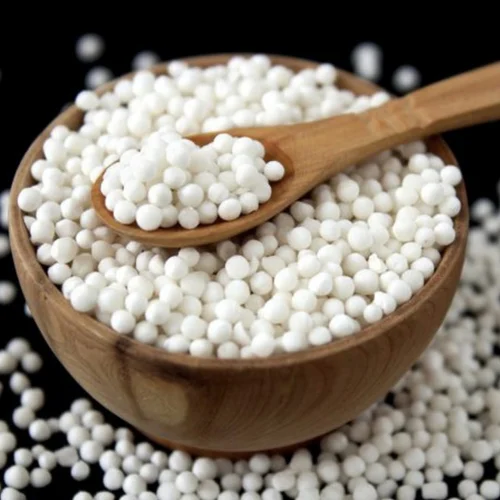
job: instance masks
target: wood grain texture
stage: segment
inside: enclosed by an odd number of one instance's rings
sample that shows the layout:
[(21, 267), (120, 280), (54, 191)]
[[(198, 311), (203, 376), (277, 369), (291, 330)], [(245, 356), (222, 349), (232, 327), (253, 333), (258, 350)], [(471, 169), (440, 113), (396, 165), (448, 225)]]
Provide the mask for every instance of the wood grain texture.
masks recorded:
[[(20, 164), (11, 190), (10, 231), (13, 257), (23, 292), (35, 320), (52, 350), (70, 373), (88, 393), (110, 410), (138, 429), (161, 442), (166, 441), (180, 447), (211, 453), (231, 455), (287, 447), (320, 436), (345, 423), (382, 397), (416, 360), (428, 344), (442, 321), (457, 287), (463, 263), (468, 225), (467, 199), (463, 184), (457, 189), (463, 207), (456, 220), (457, 239), (445, 252), (436, 272), (419, 293), (387, 318), (355, 335), (328, 345), (293, 354), (281, 355), (265, 359), (226, 360), (196, 358), (188, 355), (171, 354), (115, 333), (108, 327), (85, 314), (76, 312), (52, 283), (38, 262), (16, 202), (19, 192), (33, 183), (30, 173), (30, 165), (42, 156), (42, 143), (55, 125), (63, 123), (75, 130), (83, 116), (74, 106), (56, 118), (33, 143)], [(373, 85), (341, 73), (340, 86), (358, 93), (371, 93), (376, 89)], [(447, 163), (457, 164), (453, 154), (440, 138), (429, 140), (429, 148)], [(314, 66), (315, 62), (283, 57), (273, 57), (273, 62), (283, 64), (295, 70)], [(190, 59), (191, 64), (207, 66), (227, 61), (228, 54)], [(155, 69), (156, 74), (164, 71), (162, 65)]]
[[(317, 121), (284, 126), (241, 128), (227, 130), (231, 135), (252, 137), (262, 142), (266, 149), (266, 160), (276, 159), (285, 166), (285, 176), (281, 181), (272, 183), (273, 192), (269, 201), (259, 206), (258, 210), (231, 221), (225, 221), (219, 218), (212, 224), (188, 230), (178, 226), (150, 231), (141, 230), (136, 224), (124, 225), (115, 220), (112, 213), (106, 209), (104, 197), (100, 189), (104, 173), (96, 180), (92, 189), (92, 203), (104, 224), (123, 236), (154, 246), (176, 248), (212, 243), (230, 238), (256, 227), (281, 212), (316, 186), (347, 168), (379, 152), (432, 134), (500, 118), (500, 62), (439, 82), (361, 114), (348, 114)], [(205, 145), (212, 141), (220, 132), (194, 135), (190, 137), (196, 144)], [(347, 86), (353, 77), (343, 74)]]

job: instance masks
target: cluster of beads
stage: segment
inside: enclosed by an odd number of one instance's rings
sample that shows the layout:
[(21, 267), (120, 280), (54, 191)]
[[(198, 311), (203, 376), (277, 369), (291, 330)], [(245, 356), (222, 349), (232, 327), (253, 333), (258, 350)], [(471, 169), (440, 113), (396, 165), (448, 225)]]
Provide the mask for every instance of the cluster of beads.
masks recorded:
[[(384, 103), (389, 97), (384, 93), (358, 97), (335, 86), (336, 69), (327, 64), (295, 73), (263, 56), (235, 57), (228, 64), (202, 69), (175, 62), (168, 64), (168, 75), (157, 76), (141, 70), (131, 81), (123, 80), (102, 96), (84, 90), (75, 101), (85, 113), (83, 125), (76, 131), (57, 126), (43, 145), (45, 159), (36, 161), (30, 170), (37, 184), (22, 191), (18, 200), (40, 263), (48, 268), (48, 275), (75, 309), (92, 315), (116, 331), (171, 352), (218, 358), (262, 357), (307, 349), (356, 333), (364, 326), (378, 321), (415, 295), (438, 266), (443, 248), (455, 241), (453, 218), (461, 209), (455, 188), (461, 181), (461, 171), (428, 152), (423, 142), (414, 142), (380, 154), (321, 185), (284, 212), (244, 236), (210, 247), (188, 248), (173, 252), (124, 240), (102, 224), (90, 204), (90, 187), (106, 168), (119, 161), (127, 179), (136, 173), (145, 181), (154, 179), (157, 164), (140, 160), (155, 157), (158, 148), (168, 183), (186, 174), (178, 165), (187, 159), (188, 142), (176, 139), (181, 135), (241, 126), (284, 124), (346, 113), (356, 113)], [(263, 151), (254, 141), (219, 135), (211, 151), (234, 155), (230, 170), (218, 174), (244, 184), (250, 178), (262, 179), (259, 167), (278, 177), (282, 172), (278, 165), (256, 161), (240, 175), (236, 159)], [(190, 213), (201, 219), (196, 202), (204, 204), (205, 190), (191, 183), (176, 191), (175, 200), (181, 197)], [(139, 186), (135, 183), (123, 196), (147, 195), (159, 204), (174, 200), (173, 188)], [(142, 227), (151, 222), (148, 204), (129, 211)], [(183, 213), (172, 206), (156, 210), (156, 221), (150, 228), (166, 222), (165, 212)], [(220, 201), (223, 185), (208, 187), (206, 195)], [(112, 203), (112, 180), (108, 179), (108, 203)], [(212, 179), (215, 173), (201, 171), (192, 173)], [(126, 204), (135, 207), (132, 201), (119, 200), (113, 208)], [(176, 140), (168, 145), (162, 140), (166, 137)], [(136, 219), (145, 207), (146, 217)]]
[(282, 164), (276, 161), (264, 161), (265, 150), (261, 143), (246, 137), (235, 138), (227, 134), (218, 134), (213, 142), (201, 147), (173, 132), (160, 131), (150, 135), (145, 141), (140, 151), (131, 149), (124, 153), (117, 162), (106, 170), (101, 186), (101, 191), (105, 197), (105, 206), (122, 225), (135, 223), (142, 229), (148, 231), (171, 227), (177, 224), (186, 229), (193, 229), (200, 224), (212, 224), (218, 218), (229, 221), (257, 210), (260, 204), (269, 200), (272, 192), (270, 181), (277, 181), (283, 178), (285, 172)]

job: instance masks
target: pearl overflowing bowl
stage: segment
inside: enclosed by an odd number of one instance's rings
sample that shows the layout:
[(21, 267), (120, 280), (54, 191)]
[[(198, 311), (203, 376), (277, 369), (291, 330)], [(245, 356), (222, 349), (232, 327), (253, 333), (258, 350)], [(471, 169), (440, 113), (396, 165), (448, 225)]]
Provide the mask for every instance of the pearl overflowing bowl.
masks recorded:
[[(30, 172), (31, 163), (43, 156), (42, 145), (54, 126), (63, 124), (72, 129), (78, 127), (84, 115), (73, 105), (57, 117), (34, 142), (20, 164), (13, 183), (10, 210), (10, 230), (15, 267), (29, 307), (48, 344), (65, 367), (89, 394), (111, 411), (157, 441), (196, 452), (234, 454), (286, 448), (324, 434), (348, 421), (382, 397), (416, 360), (429, 343), (442, 322), (456, 289), (463, 264), (468, 224), (467, 201), (463, 183), (456, 189), (463, 208), (455, 220), (456, 240), (445, 251), (436, 271), (422, 289), (409, 301), (387, 317), (353, 336), (297, 353), (279, 355), (265, 359), (208, 359), (169, 353), (118, 334), (88, 315), (75, 311), (38, 262), (20, 211), (16, 203), (20, 191), (33, 183)], [(339, 72), (338, 85), (356, 93), (371, 94), (380, 89), (345, 72)], [(457, 164), (453, 154), (439, 137), (428, 140), (429, 150), (450, 164)], [(206, 67), (227, 62), (232, 55), (214, 55), (187, 59), (192, 66)], [(295, 71), (317, 65), (310, 61), (278, 56), (270, 58), (274, 64), (282, 64)], [(160, 75), (166, 69), (163, 63), (152, 70)], [(113, 87), (113, 81), (99, 90), (103, 92)]]

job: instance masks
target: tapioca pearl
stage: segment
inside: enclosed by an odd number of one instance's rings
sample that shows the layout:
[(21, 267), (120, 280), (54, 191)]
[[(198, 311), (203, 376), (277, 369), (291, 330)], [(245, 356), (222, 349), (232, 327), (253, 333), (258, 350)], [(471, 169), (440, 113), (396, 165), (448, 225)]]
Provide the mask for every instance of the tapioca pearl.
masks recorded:
[[(147, 194), (146, 187), (144, 183), (138, 180), (134, 179), (130, 179), (125, 183), (122, 191), (124, 199), (136, 204), (142, 201), (146, 198)], [(102, 191), (107, 197), (110, 194)], [(100, 189), (103, 190), (103, 188)]]
[(384, 314), (388, 314), (393, 313), (397, 306), (397, 303), (394, 297), (388, 293), (377, 291), (374, 295), (374, 304), (378, 305), (382, 310)]
[(226, 263), (225, 268), (228, 274), (231, 279), (242, 279), (247, 277), (250, 271), (250, 266), (247, 260), (242, 256), (237, 256), (237, 255), (229, 258)]
[(402, 278), (410, 287), (413, 293), (414, 293), (421, 289), (424, 285), (424, 276), (419, 270), (409, 269), (402, 274)]
[(384, 314), (384, 312), (381, 307), (376, 304), (368, 304), (363, 312), (363, 317), (366, 322), (370, 324), (375, 323), (381, 320)]
[(297, 270), (300, 277), (305, 278), (310, 278), (317, 274), (321, 268), (321, 261), (316, 255), (312, 254), (307, 254), (299, 258), (297, 265)]
[(288, 303), (284, 300), (280, 298), (275, 297), (267, 301), (262, 309), (260, 313), (263, 318), (267, 320), (273, 324), (283, 324), (289, 316), (290, 310)]
[(400, 242), (407, 242), (412, 241), (415, 235), (417, 228), (415, 223), (413, 220), (406, 218), (398, 218), (394, 224), (392, 228), (392, 232), (396, 239)]
[(268, 294), (272, 290), (273, 286), (273, 279), (268, 273), (263, 271), (260, 271), (251, 276), (250, 281), (250, 287), (252, 292), (259, 295), (263, 296)]
[(412, 295), (412, 290), (409, 284), (404, 281), (405, 280), (395, 279), (389, 283), (387, 288), (387, 292), (395, 299), (398, 304), (401, 304), (408, 301)]
[(207, 193), (209, 200), (218, 205), (230, 197), (230, 192), (227, 186), (221, 182), (214, 182), (208, 189)]
[(114, 313), (114, 312), (124, 308), (135, 317), (138, 318), (144, 314), (148, 305), (148, 298), (141, 293), (137, 292), (132, 292), (125, 297), (125, 293), (121, 292), (117, 290), (108, 288), (102, 291), (99, 297), (99, 307), (104, 312)]
[(373, 201), (369, 198), (365, 196), (358, 196), (354, 201), (352, 205), (352, 211), (355, 218), (362, 220), (366, 220), (373, 213), (374, 209), (374, 205)]
[(178, 222), (180, 226), (186, 229), (194, 229), (199, 225), (200, 221), (200, 214), (195, 208), (191, 207), (186, 207), (181, 209), (178, 213)]
[(298, 282), (298, 276), (295, 270), (291, 268), (284, 268), (277, 273), (274, 279), (274, 285), (277, 290), (283, 292), (290, 292), (296, 289)]
[(29, 213), (34, 212), (40, 207), (43, 201), (43, 197), (39, 190), (33, 187), (25, 188), (20, 192), (17, 200), (19, 208), (24, 211)]
[(136, 320), (134, 316), (129, 312), (125, 310), (118, 310), (113, 312), (111, 316), (110, 323), (111, 327), (118, 333), (123, 334), (128, 334), (132, 332), (136, 324)]
[(353, 202), (359, 195), (359, 190), (360, 192), (359, 186), (356, 182), (351, 180), (348, 178), (344, 178), (338, 183), (336, 193), (340, 201), (346, 203)]
[(242, 312), (241, 311), (241, 306), (235, 301), (231, 299), (224, 299), (216, 305), (215, 312), (217, 318), (223, 320), (227, 321), (233, 324), (240, 320)]
[(275, 182), (280, 180), (284, 177), (285, 173), (285, 167), (280, 162), (272, 160), (266, 163), (264, 169), (264, 175), (271, 181)]
[(452, 165), (448, 165), (443, 167), (440, 171), (440, 175), (442, 182), (453, 186), (457, 186), (462, 180), (462, 175), (460, 169), (457, 167)]
[(76, 234), (78, 233), (80, 228), (78, 224), (72, 220), (66, 219), (62, 219), (55, 224), (55, 233), (59, 238), (66, 237), (75, 238)]
[(350, 317), (354, 318), (358, 318), (363, 316), (363, 312), (367, 305), (366, 299), (359, 295), (354, 295), (350, 297), (345, 301), (345, 311)]
[(443, 201), (445, 196), (443, 187), (441, 183), (433, 182), (429, 182), (423, 186), (420, 192), (420, 196), (423, 202), (430, 206), (434, 206), (438, 205)]
[(159, 228), (161, 224), (163, 215), (161, 209), (151, 204), (141, 205), (136, 211), (135, 218), (138, 226), (142, 229), (148, 231), (153, 231)]
[(308, 283), (308, 288), (318, 297), (322, 297), (327, 295), (331, 292), (334, 287), (334, 281), (329, 273), (324, 272), (320, 272), (311, 278)]
[(410, 206), (415, 204), (419, 201), (420, 191), (413, 187), (403, 186), (396, 189), (394, 194), (395, 200), (400, 207), (405, 206)]
[(135, 220), (136, 216), (137, 208), (135, 204), (129, 201), (125, 200), (120, 200), (116, 202), (113, 211), (113, 216), (119, 223), (124, 224), (132, 224)]
[(312, 240), (312, 236), (310, 232), (306, 228), (302, 227), (297, 227), (288, 233), (288, 237), (287, 237), (289, 245), (295, 250), (299, 251), (308, 248), (310, 245)]
[(345, 276), (338, 276), (333, 279), (332, 283), (333, 295), (338, 299), (345, 301), (354, 294), (355, 288), (355, 284), (352, 278)]
[(240, 216), (242, 208), (240, 202), (235, 199), (227, 199), (222, 201), (218, 209), (218, 215), (224, 220), (228, 221), (237, 219)]
[(367, 228), (362, 227), (358, 226), (353, 226), (349, 231), (347, 236), (349, 244), (354, 251), (363, 251), (368, 250), (372, 246), (373, 242), (373, 237)]
[(332, 270), (340, 269), (340, 275), (343, 269), (343, 273), (351, 277), (357, 272), (368, 267), (367, 260), (362, 254), (358, 253), (351, 253), (346, 255), (342, 261), (341, 266), (335, 267), (338, 265), (333, 262), (327, 262), (327, 268), (332, 274), (336, 274)]
[(185, 206), (191, 207), (195, 208), (199, 206), (203, 200), (204, 196), (203, 189), (199, 185), (195, 184), (187, 184), (180, 189), (177, 193), (179, 201)]
[(306, 333), (295, 331), (287, 331), (283, 336), (281, 342), (285, 352), (297, 352), (306, 349), (308, 345), (308, 341)]
[(294, 309), (298, 311), (312, 312), (315, 310), (317, 303), (317, 298), (315, 294), (310, 290), (304, 289), (300, 289), (295, 291), (293, 295), (291, 304)]
[(461, 207), (461, 202), (457, 197), (453, 196), (448, 196), (444, 201), (440, 203), (438, 208), (440, 212), (451, 217), (455, 217), (460, 213)]
[(436, 241), (439, 245), (446, 246), (450, 245), (456, 239), (456, 234), (454, 228), (450, 225), (446, 223), (438, 223), (434, 229), (434, 233)]
[(91, 286), (84, 284), (79, 285), (72, 291), (70, 296), (71, 304), (77, 311), (84, 312), (88, 312), (94, 309), (97, 304), (98, 296), (98, 290)]
[(371, 295), (375, 293), (379, 288), (379, 278), (378, 274), (374, 271), (370, 269), (361, 269), (354, 274), (353, 279), (356, 292), (365, 295)]

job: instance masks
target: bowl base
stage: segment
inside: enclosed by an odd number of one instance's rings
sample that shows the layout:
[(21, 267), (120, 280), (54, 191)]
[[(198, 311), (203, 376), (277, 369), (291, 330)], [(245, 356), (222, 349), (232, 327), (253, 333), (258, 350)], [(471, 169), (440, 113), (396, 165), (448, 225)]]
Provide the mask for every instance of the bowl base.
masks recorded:
[(260, 450), (245, 451), (217, 450), (203, 449), (182, 444), (149, 434), (142, 432), (142, 434), (155, 443), (165, 448), (172, 450), (179, 450), (184, 451), (193, 456), (197, 456), (213, 458), (226, 458), (234, 460), (242, 459), (246, 459), (257, 453), (265, 453), (270, 455), (277, 454), (288, 454), (293, 453), (296, 449), (310, 445), (313, 442), (319, 441), (320, 438), (316, 438), (312, 440), (293, 444), (285, 447)]

